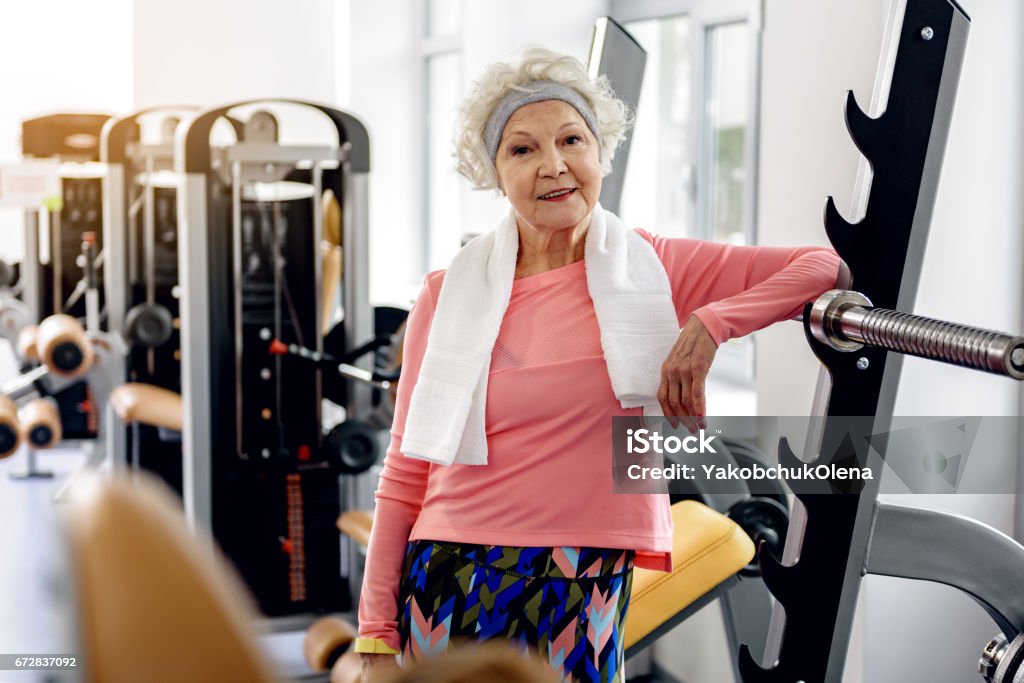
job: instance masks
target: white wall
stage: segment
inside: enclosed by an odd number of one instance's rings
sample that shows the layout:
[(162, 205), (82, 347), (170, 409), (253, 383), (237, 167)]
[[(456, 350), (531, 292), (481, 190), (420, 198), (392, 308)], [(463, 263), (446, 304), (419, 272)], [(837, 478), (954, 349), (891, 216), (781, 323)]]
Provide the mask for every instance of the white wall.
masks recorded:
[[(1020, 153), (1024, 147), (1024, 91), (1021, 77), (1024, 55), (1019, 38), (1024, 22), (1024, 6), (1015, 0), (963, 0), (961, 4), (972, 20), (915, 310), (922, 314), (1000, 330), (1020, 330), (1022, 298), (1022, 255), (1024, 251), (1024, 162)], [(1017, 384), (995, 377), (909, 358), (905, 364), (896, 410), (925, 415), (967, 414), (986, 415), (1019, 415)]]
[(172, 104), (207, 106), (249, 98), (272, 97), (299, 98), (331, 103), (335, 97), (334, 4), (331, 0), (307, 0), (295, 3), (284, 3), (273, 0), (183, 0), (169, 3), (136, 0), (133, 25), (136, 38), (134, 53), (135, 108)]
[[(767, 245), (828, 244), (821, 219), (826, 199), (831, 194), (842, 212), (850, 205), (859, 154), (846, 131), (843, 113), (846, 90), (853, 90), (859, 102), (869, 103), (879, 54), (884, 18), (878, 2), (771, 0), (766, 4), (763, 36), (759, 172), (758, 243)], [(819, 365), (806, 346), (801, 325), (784, 323), (757, 333), (756, 371), (759, 415), (806, 415), (811, 402)]]
[(403, 303), (417, 291), (425, 273), (420, 271), (418, 255), (421, 250), (422, 193), (418, 185), (421, 156), (418, 131), (421, 124), (418, 70), (417, 14), (412, 0), (380, 0), (373, 2), (351, 2), (351, 41), (347, 55), (351, 65), (349, 109), (363, 121), (369, 130), (371, 153), (369, 224), (371, 228), (371, 293), (375, 302)]
[[(921, 314), (1005, 331), (1024, 331), (1022, 316), (1024, 236), (1024, 161), (1024, 99), (1020, 78), (1024, 55), (1018, 35), (1024, 27), (1024, 7), (1016, 0), (962, 0), (961, 4), (972, 20), (915, 310)], [(874, 577), (866, 582), (865, 680), (899, 680), (962, 681), (976, 678), (975, 665), (983, 645), (998, 629), (973, 600), (947, 587)], [(1021, 415), (1020, 386), (1010, 380), (914, 359), (906, 359), (896, 406), (899, 415)], [(898, 503), (953, 511), (980, 520), (1013, 535), (1015, 500), (1008, 495), (889, 496)], [(972, 457), (1000, 458), (1011, 481), (1015, 476), (1015, 453), (973, 453)]]
[[(130, 0), (111, 0), (101, 3), (84, 3), (77, 0), (44, 0), (38, 2), (5, 4), (0, 19), (0, 136), (0, 163), (11, 163), (20, 160), (20, 125), (22, 120), (43, 114), (66, 112), (124, 113), (132, 106), (131, 56), (133, 40), (132, 29), (132, 4)], [(20, 260), (24, 254), (22, 212), (19, 208), (0, 208), (0, 258)]]

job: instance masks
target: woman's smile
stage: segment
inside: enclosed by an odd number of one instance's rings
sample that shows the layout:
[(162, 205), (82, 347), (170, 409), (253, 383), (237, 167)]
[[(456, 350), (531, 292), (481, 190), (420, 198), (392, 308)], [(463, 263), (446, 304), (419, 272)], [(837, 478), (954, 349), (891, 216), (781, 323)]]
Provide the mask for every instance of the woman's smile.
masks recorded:
[(563, 188), (544, 194), (537, 198), (541, 200), (552, 202), (558, 202), (567, 200), (570, 197), (576, 192), (576, 188)]

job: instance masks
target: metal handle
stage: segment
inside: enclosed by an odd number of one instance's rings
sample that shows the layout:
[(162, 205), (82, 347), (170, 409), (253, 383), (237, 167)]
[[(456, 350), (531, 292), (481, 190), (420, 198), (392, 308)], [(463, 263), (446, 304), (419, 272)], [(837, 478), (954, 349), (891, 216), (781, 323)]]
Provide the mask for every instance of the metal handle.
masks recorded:
[(388, 391), (391, 387), (391, 383), (386, 380), (379, 380), (374, 377), (373, 373), (349, 364), (342, 363), (336, 366), (337, 372), (345, 378), (363, 383), (383, 391)]
[(25, 397), (39, 392), (34, 384), (39, 381), (49, 377), (49, 368), (43, 364), (29, 371), (11, 379), (0, 385), (0, 393), (14, 401), (18, 401)]
[(269, 350), (272, 355), (279, 356), (290, 354), (313, 362), (320, 365), (333, 367), (338, 374), (347, 379), (362, 383), (383, 391), (389, 391), (392, 385), (390, 381), (378, 378), (371, 372), (347, 363), (339, 363), (337, 359), (329, 354), (302, 347), (296, 344), (285, 344), (276, 339), (271, 342)]
[(892, 310), (872, 308), (870, 300), (860, 293), (841, 290), (830, 290), (816, 300), (811, 308), (810, 329), (815, 338), (832, 348), (842, 351), (855, 351), (866, 345), (1010, 377), (1019, 380), (1024, 379), (1024, 336), (1015, 335), (907, 314)]

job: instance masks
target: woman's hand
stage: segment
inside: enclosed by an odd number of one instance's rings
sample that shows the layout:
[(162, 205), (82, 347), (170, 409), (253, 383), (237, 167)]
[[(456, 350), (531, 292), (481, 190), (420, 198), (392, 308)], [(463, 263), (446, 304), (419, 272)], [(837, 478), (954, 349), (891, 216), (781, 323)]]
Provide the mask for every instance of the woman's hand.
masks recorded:
[(380, 680), (383, 676), (391, 671), (399, 669), (395, 655), (383, 654), (372, 654), (360, 653), (361, 667), (361, 683), (374, 683)]
[(663, 364), (658, 399), (664, 414), (673, 428), (679, 427), (679, 417), (684, 418), (683, 422), (691, 432), (706, 426), (704, 420), (706, 414), (705, 381), (718, 347), (698, 317), (691, 315), (682, 330), (674, 346)]

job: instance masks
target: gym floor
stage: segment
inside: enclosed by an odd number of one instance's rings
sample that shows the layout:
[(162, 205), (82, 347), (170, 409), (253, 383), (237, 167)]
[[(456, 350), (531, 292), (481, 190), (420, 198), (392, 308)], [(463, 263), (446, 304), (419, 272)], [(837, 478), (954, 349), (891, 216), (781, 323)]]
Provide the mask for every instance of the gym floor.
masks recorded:
[[(55, 449), (38, 460), (38, 469), (54, 473), (54, 478), (14, 480), (10, 476), (27, 470), (26, 457), (23, 450), (0, 462), (0, 543), (4, 551), (0, 564), (0, 654), (37, 655), (77, 654), (69, 613), (72, 601), (65, 549), (59, 535), (58, 509), (51, 500), (57, 487), (79, 468), (85, 457), (79, 449)], [(45, 672), (0, 671), (0, 681), (48, 681), (54, 678)]]

